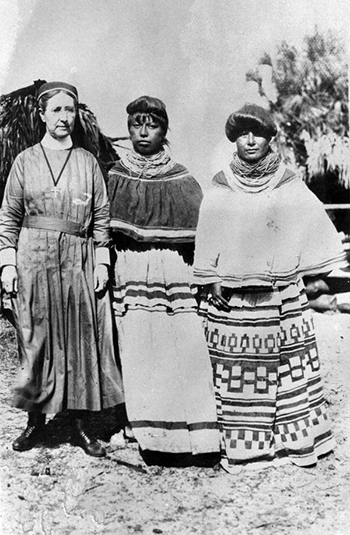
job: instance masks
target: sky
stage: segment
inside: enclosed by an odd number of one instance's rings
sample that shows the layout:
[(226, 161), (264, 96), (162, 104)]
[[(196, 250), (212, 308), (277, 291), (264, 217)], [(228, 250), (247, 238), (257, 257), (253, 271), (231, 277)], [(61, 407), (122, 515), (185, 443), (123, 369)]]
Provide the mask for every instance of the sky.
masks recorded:
[(0, 95), (31, 84), (35, 79), (64, 80), (77, 86), (81, 101), (88, 105), (95, 114), (103, 133), (112, 136), (127, 136), (125, 106), (140, 95), (147, 94), (161, 98), (167, 106), (170, 125), (169, 139), (171, 150), (176, 160), (185, 165), (205, 187), (213, 174), (213, 154), (224, 138), (224, 126), (228, 115), (252, 97), (245, 80), (246, 71), (256, 67), (258, 60), (265, 51), (274, 57), (278, 45), (284, 40), (291, 45), (300, 46), (305, 35), (312, 34), (316, 26), (321, 31), (334, 29), (349, 42), (350, 38), (350, 0), (222, 0), (0, 0)]

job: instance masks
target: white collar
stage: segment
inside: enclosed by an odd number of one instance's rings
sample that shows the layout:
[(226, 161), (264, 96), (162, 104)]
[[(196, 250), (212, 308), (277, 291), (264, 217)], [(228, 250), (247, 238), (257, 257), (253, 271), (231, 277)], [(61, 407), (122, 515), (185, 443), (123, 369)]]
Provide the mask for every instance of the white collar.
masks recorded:
[(46, 132), (41, 142), (42, 145), (46, 148), (48, 148), (54, 150), (65, 150), (71, 148), (73, 144), (71, 137), (72, 136), (68, 136), (60, 140), (54, 138)]

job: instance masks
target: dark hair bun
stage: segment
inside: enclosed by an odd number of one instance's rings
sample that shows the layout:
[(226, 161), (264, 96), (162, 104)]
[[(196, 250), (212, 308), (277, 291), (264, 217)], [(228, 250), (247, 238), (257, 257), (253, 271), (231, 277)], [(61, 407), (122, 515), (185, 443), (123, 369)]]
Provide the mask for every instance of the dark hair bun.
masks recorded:
[(254, 104), (245, 104), (242, 108), (235, 112), (228, 117), (225, 127), (225, 132), (227, 137), (231, 142), (235, 142), (237, 138), (245, 131), (251, 131), (255, 132), (263, 137), (270, 138), (276, 135), (277, 131), (276, 125), (270, 113), (263, 108)]

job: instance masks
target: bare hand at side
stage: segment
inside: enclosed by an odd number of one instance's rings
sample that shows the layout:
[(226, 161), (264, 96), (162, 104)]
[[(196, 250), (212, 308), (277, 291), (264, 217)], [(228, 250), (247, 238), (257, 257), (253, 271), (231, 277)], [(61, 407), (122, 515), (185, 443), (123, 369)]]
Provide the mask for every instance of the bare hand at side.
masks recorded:
[(107, 265), (103, 264), (97, 264), (94, 270), (94, 289), (96, 293), (103, 291), (104, 291), (107, 285), (109, 277)]
[(214, 306), (218, 308), (221, 308), (227, 311), (231, 309), (230, 308), (228, 301), (222, 296), (222, 290), (221, 283), (215, 283), (211, 285), (210, 290), (211, 296), (211, 301)]
[(17, 293), (18, 289), (18, 279), (17, 268), (12, 265), (8, 265), (3, 267), (1, 275), (1, 279), (2, 287), (4, 291), (10, 294), (13, 293)]

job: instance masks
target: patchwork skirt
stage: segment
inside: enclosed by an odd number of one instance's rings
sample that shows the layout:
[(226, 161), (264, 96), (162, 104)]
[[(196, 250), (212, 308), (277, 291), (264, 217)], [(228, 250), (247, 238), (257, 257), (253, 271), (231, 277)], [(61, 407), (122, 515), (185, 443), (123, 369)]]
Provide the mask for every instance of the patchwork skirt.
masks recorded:
[(142, 251), (126, 250), (119, 251), (115, 269), (115, 282), (113, 304), (118, 334), (118, 341), (124, 386), (127, 415), (134, 434), (142, 450), (156, 451), (170, 453), (187, 453), (198, 454), (220, 452), (220, 436), (218, 428), (211, 364), (201, 321), (197, 314), (197, 304), (189, 284), (191, 276), (190, 268), (176, 250), (150, 248)]
[(302, 281), (299, 283), (269, 291), (229, 290), (230, 312), (219, 310), (209, 303), (203, 304), (201, 308), (214, 375), (214, 382), (219, 424), (221, 432), (222, 464), (227, 471), (237, 463), (287, 454), (295, 464), (302, 466), (312, 465), (317, 462), (318, 457), (331, 451), (335, 446), (327, 414), (320, 373), (320, 366), (312, 318)]

